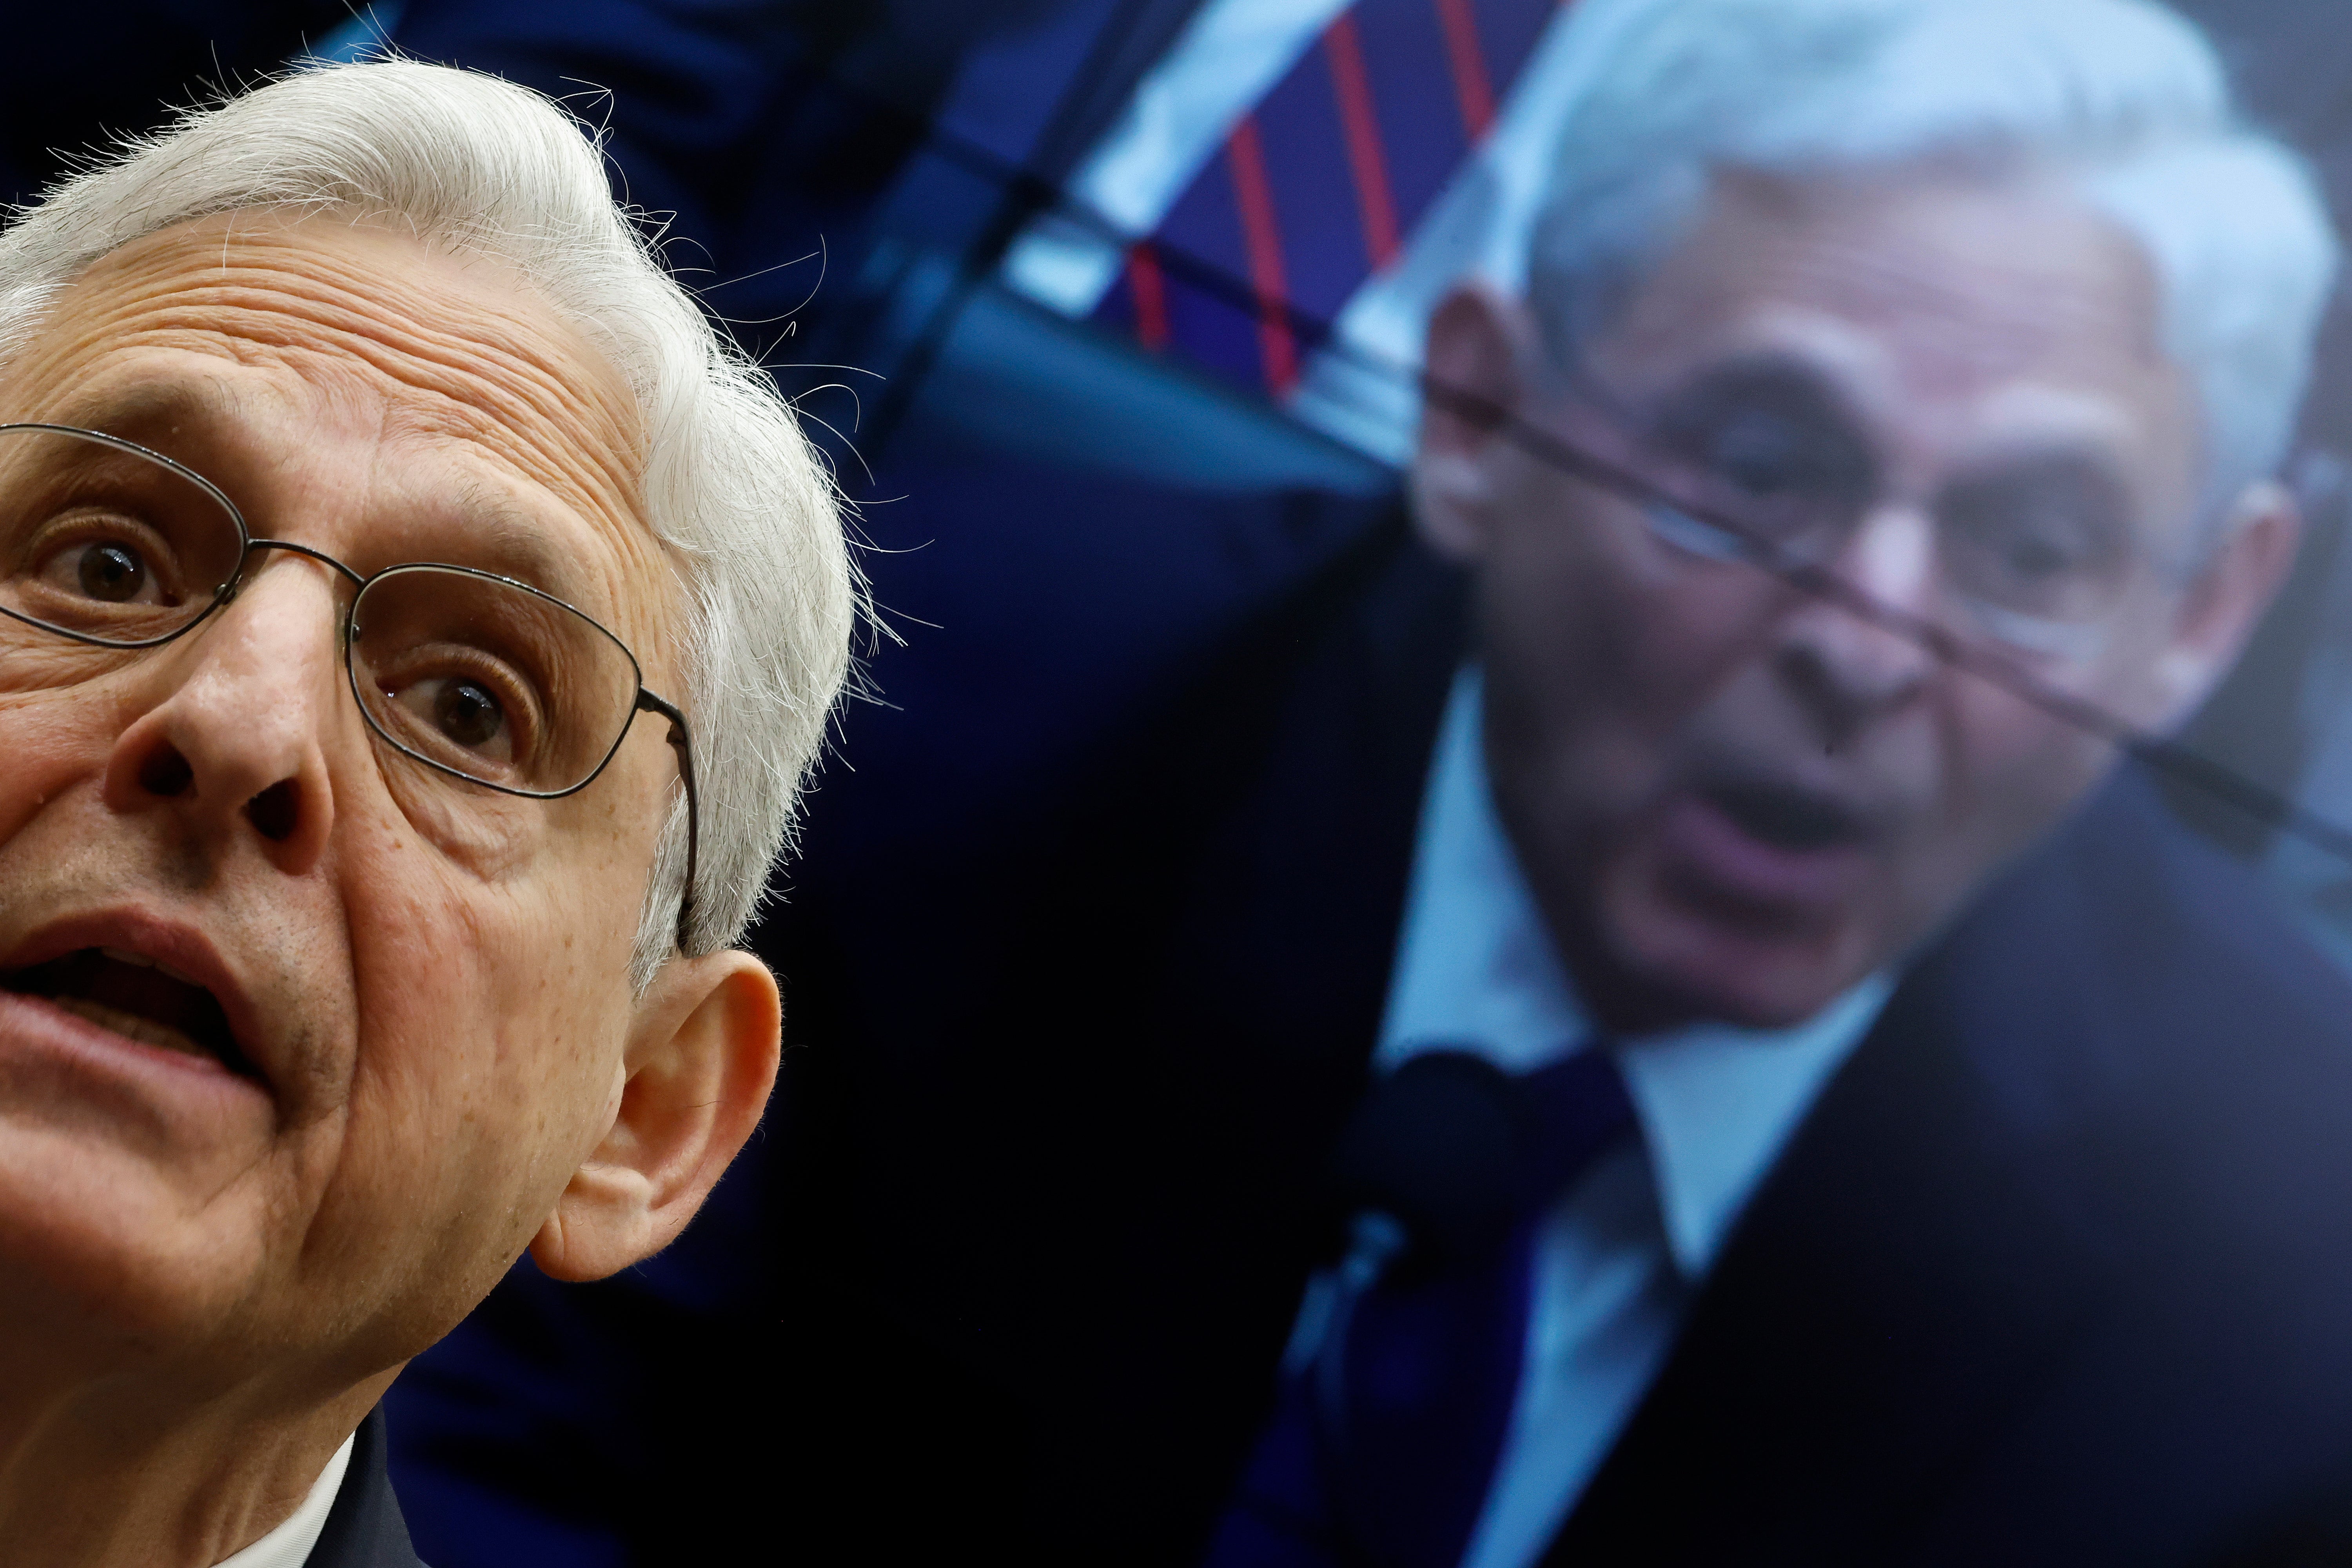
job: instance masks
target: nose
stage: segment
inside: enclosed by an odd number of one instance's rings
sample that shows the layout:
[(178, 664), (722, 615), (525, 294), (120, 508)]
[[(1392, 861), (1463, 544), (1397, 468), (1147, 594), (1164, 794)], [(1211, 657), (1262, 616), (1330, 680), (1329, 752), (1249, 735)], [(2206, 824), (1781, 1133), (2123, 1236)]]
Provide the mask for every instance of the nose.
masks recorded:
[[(1925, 688), (1936, 666), (1935, 656), (1917, 640), (1827, 599), (1811, 596), (1793, 607), (1780, 631), (1773, 663), (1780, 680), (1818, 727), (1826, 750), (1840, 750), (1873, 723), (1909, 704)], [(1887, 505), (1865, 517), (1829, 568), (1875, 605), (1923, 619), (1929, 610), (1934, 574), (1934, 523), (1916, 506)]]
[(104, 798), (110, 808), (123, 815), (171, 812), (208, 848), (226, 851), (247, 843), (287, 875), (303, 875), (322, 858), (333, 822), (334, 800), (323, 744), (326, 727), (340, 719), (334, 587), (324, 569), (297, 559), (280, 557), (249, 576), (239, 596), (165, 655), (157, 670), (166, 688), (157, 701), (126, 728), (115, 742), (104, 778)]

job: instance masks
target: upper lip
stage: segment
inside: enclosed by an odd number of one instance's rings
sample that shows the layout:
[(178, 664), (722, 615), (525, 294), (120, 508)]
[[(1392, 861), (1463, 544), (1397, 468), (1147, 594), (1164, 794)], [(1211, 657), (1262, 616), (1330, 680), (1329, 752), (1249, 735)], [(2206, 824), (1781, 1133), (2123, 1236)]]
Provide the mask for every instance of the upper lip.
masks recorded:
[(237, 976), (209, 939), (199, 929), (133, 908), (68, 916), (41, 927), (0, 958), (0, 976), (13, 975), (89, 949), (104, 949), (136, 957), (207, 992), (221, 1009), (243, 1061), (230, 1065), (260, 1075), (265, 1038), (257, 1006)]
[(1801, 851), (1839, 847), (1862, 843), (1874, 834), (1873, 814), (1845, 795), (1797, 781), (1756, 774), (1721, 775), (1700, 785), (1696, 793), (1749, 837), (1783, 849)]

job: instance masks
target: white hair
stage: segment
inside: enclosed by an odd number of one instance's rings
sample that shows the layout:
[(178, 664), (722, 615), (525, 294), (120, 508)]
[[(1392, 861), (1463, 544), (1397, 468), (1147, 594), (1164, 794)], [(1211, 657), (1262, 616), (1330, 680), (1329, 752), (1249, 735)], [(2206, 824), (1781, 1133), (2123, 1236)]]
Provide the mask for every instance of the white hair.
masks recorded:
[(2219, 58), (2193, 25), (2148, 0), (1658, 0), (1595, 42), (1609, 56), (1567, 117), (1528, 259), (1528, 291), (1552, 353), (1569, 363), (1696, 220), (1717, 172), (1740, 170), (1791, 176), (1886, 170), (1933, 160), (2005, 172), (2025, 164), (2055, 169), (2142, 248), (2160, 289), (2160, 341), (2199, 395), (2204, 437), (2203, 512), (2210, 522), (2251, 483), (2274, 471), (2291, 441), (2318, 325), (2337, 269), (2338, 248), (2315, 182), (2296, 155), (2238, 121)]
[[(605, 357), (632, 392), (642, 426), (642, 513), (667, 547), (687, 592), (683, 707), (690, 721), (700, 803), (699, 865), (688, 951), (705, 953), (738, 942), (756, 912), (772, 862), (791, 837), (798, 796), (848, 670), (850, 639), (862, 598), (832, 483), (773, 383), (714, 328), (611, 195), (595, 138), (547, 98), (487, 76), (404, 60), (313, 66), (181, 118), (56, 185), (0, 236), (0, 362), (22, 350), (42, 325), (59, 289), (108, 252), (178, 223), (237, 211), (335, 213), (399, 225), (430, 245), (504, 263)], [(685, 799), (674, 798), (639, 921), (631, 979), (642, 994), (676, 939), (686, 863)]]

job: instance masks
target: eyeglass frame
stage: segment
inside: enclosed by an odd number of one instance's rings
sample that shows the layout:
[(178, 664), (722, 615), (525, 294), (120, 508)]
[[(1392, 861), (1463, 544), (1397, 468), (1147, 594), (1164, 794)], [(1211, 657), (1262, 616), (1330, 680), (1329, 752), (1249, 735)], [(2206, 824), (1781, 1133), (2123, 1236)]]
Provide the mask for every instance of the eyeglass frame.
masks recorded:
[[(637, 714), (652, 712), (668, 722), (667, 741), (677, 760), (688, 808), (687, 867), (676, 935), (678, 951), (688, 953), (698, 874), (698, 794), (689, 727), (680, 708), (645, 687), (641, 664), (626, 643), (591, 615), (532, 584), (478, 568), (440, 562), (402, 562), (365, 575), (322, 551), (290, 541), (256, 538), (237, 505), (219, 486), (182, 462), (124, 437), (76, 426), (39, 422), (0, 423), (0, 437), (20, 431), (41, 431), (79, 438), (154, 462), (197, 487), (223, 508), (236, 528), (240, 544), (236, 567), (204, 607), (184, 624), (159, 637), (127, 643), (72, 631), (0, 605), (0, 615), (82, 645), (135, 652), (163, 647), (190, 633), (238, 595), (255, 552), (275, 551), (299, 555), (331, 568), (352, 585), (352, 595), (339, 629), (347, 683), (362, 719), (378, 738), (400, 753), (451, 777), (502, 794), (536, 800), (563, 799), (585, 789), (603, 774), (625, 742)], [(575, 616), (603, 634), (628, 660), (637, 687), (628, 719), (597, 764), (581, 781), (558, 791), (534, 791), (481, 780), (416, 751), (390, 734), (373, 714), (360, 691), (353, 649), (359, 600), (372, 584), (401, 573), (426, 569), (454, 573), (519, 589)]]
[[(1836, 551), (1816, 556), (1713, 504), (1677, 496), (1667, 484), (1630, 465), (1636, 458), (1605, 457), (1583, 443), (1547, 431), (1533, 442), (1555, 466), (1635, 507), (1648, 536), (1679, 553), (1702, 561), (1739, 562), (1762, 568), (1801, 587), (1857, 608), (1858, 592), (1829, 568)], [(1986, 638), (2011, 653), (2053, 655), (2079, 663), (2092, 641), (2107, 632), (2113, 622), (2067, 622), (2045, 618), (1964, 595), (1962, 600)], [(1640, 444), (1643, 421), (1584, 366), (1569, 371), (1564, 383), (1576, 396)], [(1930, 621), (1872, 605), (1865, 619), (1906, 623), (1943, 658), (1958, 646), (1950, 630)], [(2133, 552), (2158, 582), (2179, 592), (2179, 563), (2143, 546)], [(1456, 415), (1492, 427), (1519, 423), (1479, 399), (1445, 399), (1462, 405)], [(1696, 529), (1730, 546), (1726, 551), (1685, 537)], [(1866, 511), (1842, 526), (1846, 541), (1866, 520)], [(2018, 636), (2026, 622), (2036, 623), (2034, 636)]]

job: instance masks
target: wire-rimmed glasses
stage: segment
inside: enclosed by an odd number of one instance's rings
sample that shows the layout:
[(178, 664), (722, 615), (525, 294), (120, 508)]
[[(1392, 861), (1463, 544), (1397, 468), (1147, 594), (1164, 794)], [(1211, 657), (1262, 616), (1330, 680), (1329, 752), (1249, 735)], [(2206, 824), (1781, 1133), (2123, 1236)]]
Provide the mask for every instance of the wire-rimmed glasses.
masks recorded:
[[(1627, 445), (1624, 457), (1573, 466), (1636, 507), (1652, 535), (1685, 555), (1814, 574), (1829, 565), (1867, 518), (1890, 500), (1865, 462), (1845, 448), (1851, 438), (1824, 439), (1796, 419), (1736, 400), (1645, 419), (1580, 375), (1577, 389)], [(2128, 500), (2091, 465), (2060, 450), (1950, 479), (1914, 501), (1930, 527), (1936, 572), (1945, 601), (1988, 641), (2016, 652), (2077, 662), (2092, 658), (2104, 644), (2139, 584), (2162, 577), (2161, 563), (2142, 538)]]
[[(536, 586), (476, 568), (432, 563), (397, 564), (367, 576), (305, 544), (253, 538), (237, 506), (215, 484), (173, 458), (116, 436), (61, 425), (0, 424), (0, 616), (80, 646), (118, 650), (152, 649), (184, 636), (236, 596), (257, 552), (296, 552), (334, 569), (354, 590), (341, 631), (349, 687), (371, 730), (394, 750), (440, 773), (507, 795), (546, 800), (575, 795), (602, 774), (641, 711), (667, 719), (688, 803), (688, 866), (677, 939), (688, 950), (698, 856), (698, 803), (689, 732), (679, 708), (646, 689), (636, 658), (608, 628)], [(79, 677), (70, 668), (32, 675), (36, 683), (69, 684)]]

